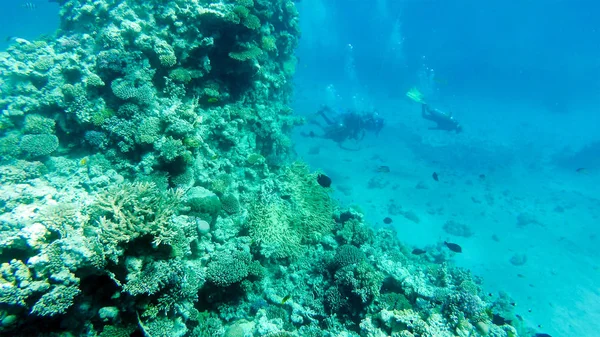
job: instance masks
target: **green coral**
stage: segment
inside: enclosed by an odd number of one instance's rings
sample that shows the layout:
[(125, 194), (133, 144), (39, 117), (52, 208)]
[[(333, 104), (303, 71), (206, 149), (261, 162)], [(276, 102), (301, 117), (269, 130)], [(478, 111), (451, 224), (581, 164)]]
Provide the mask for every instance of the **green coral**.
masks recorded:
[(190, 209), (192, 214), (213, 216), (217, 214), (221, 209), (221, 202), (217, 195), (210, 191), (202, 187), (197, 186), (191, 188), (186, 192), (185, 197), (185, 203)]
[(241, 281), (248, 276), (249, 271), (248, 267), (251, 261), (251, 257), (249, 253), (237, 251), (232, 254), (231, 252), (221, 252), (216, 254), (207, 266), (206, 275), (206, 280), (220, 287), (227, 287)]
[(259, 197), (250, 207), (248, 223), (250, 234), (255, 244), (259, 245), (261, 254), (268, 258), (270, 257), (279, 258), (288, 258), (298, 256), (302, 248), (301, 243), (301, 237), (290, 225), (292, 217), (292, 211), (286, 203), (271, 196)]
[(341, 245), (337, 250), (334, 258), (333, 263), (336, 268), (340, 268), (363, 261), (365, 259), (364, 254), (360, 249), (352, 245)]
[(55, 135), (45, 134), (36, 134), (34, 135), (24, 135), (21, 139), (19, 146), (21, 151), (26, 153), (32, 157), (39, 157), (48, 155), (52, 153), (58, 149), (59, 143), (58, 139)]
[(173, 79), (174, 81), (182, 83), (187, 83), (191, 81), (192, 80), (192, 76), (190, 71), (185, 68), (180, 67), (175, 69), (174, 69), (169, 72), (169, 78)]
[(317, 181), (317, 173), (311, 174), (305, 164), (301, 163), (295, 163), (288, 167), (283, 174), (283, 181), (289, 182), (286, 189), (291, 196), (293, 210), (295, 215), (293, 219), (293, 228), (301, 234), (303, 240), (308, 241), (318, 240), (323, 235), (331, 231), (334, 223), (333, 217), (334, 203), (327, 190), (321, 187)]
[(235, 60), (240, 61), (246, 61), (255, 59), (262, 55), (263, 51), (257, 46), (253, 44), (252, 44), (245, 47), (239, 51), (233, 51), (229, 53), (229, 57)]
[(254, 0), (235, 0), (235, 1), (238, 5), (250, 8), (254, 7)]
[(54, 134), (55, 121), (49, 118), (36, 114), (26, 115), (24, 122), (23, 128), (23, 132), (27, 134)]
[(130, 337), (133, 332), (137, 330), (137, 326), (135, 325), (116, 325), (118, 326), (111, 325), (108, 325), (104, 326), (103, 330), (99, 335), (99, 337)]
[(19, 146), (20, 141), (20, 137), (16, 134), (10, 134), (0, 138), (0, 155), (14, 157), (20, 154), (21, 150)]
[(186, 155), (187, 151), (185, 147), (182, 140), (174, 138), (170, 136), (161, 139), (156, 142), (154, 148), (159, 151), (159, 155), (161, 159), (168, 163), (175, 161), (178, 157), (182, 157)]
[(252, 153), (248, 155), (247, 160), (248, 164), (253, 165), (255, 165), (263, 161), (264, 161), (264, 157), (260, 154), (256, 153)]
[(238, 198), (233, 194), (226, 194), (221, 197), (221, 199), (222, 209), (226, 211), (229, 214), (234, 214), (238, 212), (240, 208), (240, 204)]
[(344, 295), (358, 298), (363, 304), (367, 304), (379, 296), (381, 288), (383, 284), (384, 276), (381, 272), (377, 270), (371, 265), (365, 261), (354, 264), (348, 265), (335, 272), (335, 281), (339, 289), (346, 289), (349, 291)]
[(266, 36), (263, 36), (261, 40), (262, 49), (266, 50), (267, 51), (273, 51), (277, 50), (276, 42), (276, 38), (274, 36), (270, 35)]
[(63, 314), (71, 307), (76, 296), (81, 292), (77, 286), (73, 285), (69, 286), (57, 285), (49, 292), (44, 294), (35, 304), (32, 309), (32, 313), (41, 316), (53, 316)]
[(250, 14), (247, 16), (242, 20), (242, 24), (246, 27), (250, 29), (255, 30), (261, 27), (261, 23), (259, 18), (256, 16), (252, 14)]
[(157, 117), (148, 117), (143, 120), (140, 124), (138, 130), (136, 134), (136, 142), (143, 144), (152, 144), (157, 141), (160, 136), (161, 128), (161, 120)]
[(98, 126), (102, 125), (107, 120), (115, 115), (115, 111), (114, 110), (107, 107), (106, 108), (95, 111), (91, 116), (91, 120), (90, 120), (93, 125)]

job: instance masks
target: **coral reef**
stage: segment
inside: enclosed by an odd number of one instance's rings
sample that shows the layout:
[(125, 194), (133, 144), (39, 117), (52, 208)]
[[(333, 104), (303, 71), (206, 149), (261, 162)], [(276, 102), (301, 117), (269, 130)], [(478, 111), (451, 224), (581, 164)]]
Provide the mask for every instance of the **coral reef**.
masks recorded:
[[(503, 296), (490, 303), (483, 301), (479, 282), (466, 271), (450, 266), (440, 250), (427, 253), (434, 260), (416, 259), (390, 229), (373, 230), (357, 210), (341, 210), (331, 196), (331, 189), (317, 184), (318, 173), (293, 160), (289, 131), (301, 121), (288, 106), (296, 60), (293, 54), (299, 37), (298, 13), (292, 0), (157, 1), (127, 0), (63, 0), (61, 4), (61, 29), (51, 38), (35, 41), (17, 40), (0, 59), (0, 334), (15, 336), (338, 336), (517, 336), (514, 327), (493, 325), (493, 314), (510, 315), (510, 302)], [(403, 210), (403, 216), (418, 223), (417, 215)]]

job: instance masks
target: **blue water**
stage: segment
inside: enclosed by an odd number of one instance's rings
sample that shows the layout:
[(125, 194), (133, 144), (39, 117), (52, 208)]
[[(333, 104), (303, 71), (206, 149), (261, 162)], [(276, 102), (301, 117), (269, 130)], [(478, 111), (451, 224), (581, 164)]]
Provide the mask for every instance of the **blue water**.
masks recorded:
[[(331, 140), (302, 136), (315, 125), (302, 126), (295, 134), (297, 154), (316, 168), (324, 168), (336, 185), (336, 197), (343, 203), (361, 208), (373, 226), (385, 226), (382, 221), (388, 215), (403, 242), (416, 247), (426, 247), (446, 240), (460, 243), (464, 251), (454, 261), (481, 276), (490, 292), (506, 291), (516, 300), (515, 309), (529, 327), (556, 336), (598, 336), (595, 328), (600, 320), (600, 251), (598, 239), (600, 160), (600, 23), (596, 18), (600, 5), (592, 1), (473, 1), (409, 1), (303, 0), (298, 3), (303, 34), (297, 53), (296, 95), (293, 103), (296, 113), (312, 119), (319, 106), (326, 104), (337, 110), (377, 111), (387, 122), (379, 136), (369, 132), (363, 140), (350, 144), (354, 151), (343, 150)], [(35, 10), (24, 7), (25, 1), (3, 1), (0, 8), (0, 49), (6, 49), (10, 37), (30, 39), (54, 32), (58, 25), (56, 4), (37, 0)], [(465, 128), (463, 134), (427, 130), (431, 123), (421, 118), (419, 105), (409, 100), (404, 93), (415, 86), (437, 107), (452, 112)], [(443, 229), (447, 220), (467, 225), (475, 233), (469, 237), (456, 236)], [(516, 266), (510, 259), (526, 256), (526, 263)], [(391, 169), (389, 173), (377, 171), (383, 164)], [(431, 178), (433, 171), (439, 174), (439, 182)]]
[(8, 46), (11, 38), (22, 38), (28, 40), (32, 40), (43, 35), (52, 35), (59, 26), (59, 21), (58, 14), (59, 8), (58, 4), (45, 1), (6, 0), (2, 2), (0, 6), (0, 50), (5, 50)]
[[(528, 325), (553, 336), (598, 336), (594, 328), (600, 319), (600, 286), (598, 222), (600, 214), (600, 132), (600, 22), (594, 17), (600, 6), (592, 1), (340, 1), (304, 0), (299, 3), (303, 36), (297, 53), (300, 60), (296, 77), (296, 111), (310, 119), (321, 104), (362, 111), (376, 109), (388, 123), (379, 136), (369, 135), (355, 146), (359, 151), (343, 151), (332, 141), (297, 135), (297, 152), (315, 167), (324, 167), (338, 184), (337, 197), (345, 203), (358, 205), (375, 226), (383, 226), (383, 217), (391, 216), (402, 240), (419, 248), (445, 240), (460, 242), (466, 252), (455, 261), (483, 277), (490, 290), (504, 290), (516, 299), (515, 309)], [(420, 118), (420, 107), (404, 95), (416, 85), (435, 105), (452, 112), (465, 128), (463, 134), (428, 130), (430, 123)], [(470, 226), (475, 234), (469, 238), (451, 235), (442, 229), (448, 219)], [(418, 224), (397, 213), (398, 208), (415, 213), (420, 219)], [(509, 262), (514, 255), (526, 256), (527, 263), (517, 266)], [(390, 173), (376, 172), (380, 165), (390, 166)], [(518, 222), (529, 216), (536, 219), (534, 224)], [(431, 178), (432, 171), (441, 175), (438, 183)]]

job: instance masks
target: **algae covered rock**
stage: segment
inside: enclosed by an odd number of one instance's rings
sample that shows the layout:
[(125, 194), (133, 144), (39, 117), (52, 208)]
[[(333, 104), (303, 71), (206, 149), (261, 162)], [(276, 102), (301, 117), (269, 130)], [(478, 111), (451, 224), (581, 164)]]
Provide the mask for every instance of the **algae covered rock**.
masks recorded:
[(191, 212), (202, 215), (203, 214), (211, 215), (212, 216), (217, 214), (221, 209), (221, 202), (217, 195), (205, 188), (197, 186), (198, 187), (193, 187), (188, 190), (185, 195), (185, 204), (190, 207)]

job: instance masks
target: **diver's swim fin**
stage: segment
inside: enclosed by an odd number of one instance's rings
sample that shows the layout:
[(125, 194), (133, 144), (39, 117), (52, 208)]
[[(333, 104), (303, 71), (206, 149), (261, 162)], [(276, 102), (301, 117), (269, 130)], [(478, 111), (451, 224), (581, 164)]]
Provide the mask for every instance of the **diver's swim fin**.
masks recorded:
[(410, 98), (412, 100), (416, 102), (421, 104), (425, 103), (424, 100), (423, 95), (416, 87), (412, 87), (406, 94), (406, 96)]

